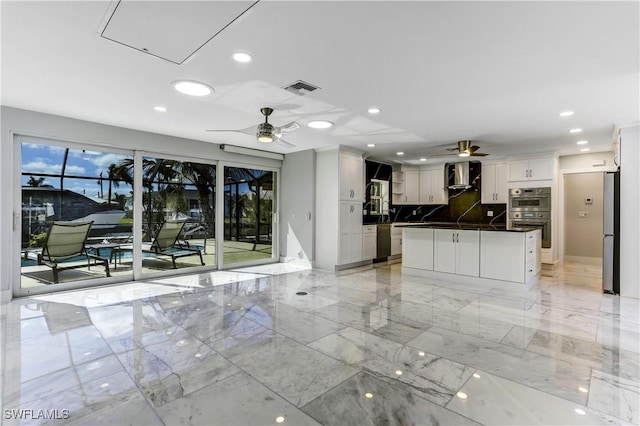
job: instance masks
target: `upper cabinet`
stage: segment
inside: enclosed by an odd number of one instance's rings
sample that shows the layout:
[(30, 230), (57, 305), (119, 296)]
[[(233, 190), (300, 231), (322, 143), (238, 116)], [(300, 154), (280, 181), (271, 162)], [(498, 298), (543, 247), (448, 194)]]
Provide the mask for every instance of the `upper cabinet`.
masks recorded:
[(511, 181), (546, 180), (552, 180), (554, 177), (554, 162), (553, 158), (538, 158), (540, 159), (519, 160), (509, 161), (509, 167), (508, 180)]
[(438, 168), (440, 169), (428, 170), (421, 170), (419, 173), (419, 204), (427, 205), (432, 204), (432, 205), (445, 204), (447, 203), (447, 194), (445, 184), (444, 168)]
[(507, 173), (507, 164), (494, 164), (484, 165), (483, 163), (482, 168), (481, 191), (481, 203), (486, 204), (507, 203), (508, 196)]
[(339, 156), (339, 176), (340, 200), (361, 201), (364, 199), (364, 161), (360, 155), (345, 151), (340, 151)]
[(419, 204), (419, 172), (417, 169), (413, 170), (405, 170), (401, 172), (393, 172), (392, 177), (392, 201), (394, 205), (413, 204)]

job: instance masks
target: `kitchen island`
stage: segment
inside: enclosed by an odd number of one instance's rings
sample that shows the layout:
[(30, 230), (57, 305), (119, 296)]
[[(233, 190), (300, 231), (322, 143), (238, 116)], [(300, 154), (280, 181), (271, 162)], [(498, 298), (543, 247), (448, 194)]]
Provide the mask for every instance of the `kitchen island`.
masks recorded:
[(497, 282), (526, 286), (536, 283), (541, 268), (540, 258), (541, 234), (540, 229), (509, 230), (499, 226), (490, 226), (481, 224), (429, 223), (417, 224), (413, 223), (402, 227), (402, 267), (403, 273), (443, 279), (454, 279), (468, 283), (491, 284)]

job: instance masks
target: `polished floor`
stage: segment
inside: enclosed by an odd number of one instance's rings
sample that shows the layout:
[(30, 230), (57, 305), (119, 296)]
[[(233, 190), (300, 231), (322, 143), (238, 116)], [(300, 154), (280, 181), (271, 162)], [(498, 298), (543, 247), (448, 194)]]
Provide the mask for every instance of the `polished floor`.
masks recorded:
[(505, 425), (638, 424), (640, 420), (639, 301), (600, 293), (598, 269), (585, 265), (567, 265), (554, 277), (543, 277), (539, 285), (529, 291), (502, 287), (478, 287), (403, 275), (399, 264), (356, 269), (335, 273), (280, 264), (187, 276), (19, 299), (2, 306), (2, 424), (153, 425), (276, 425), (428, 425), (501, 424)]

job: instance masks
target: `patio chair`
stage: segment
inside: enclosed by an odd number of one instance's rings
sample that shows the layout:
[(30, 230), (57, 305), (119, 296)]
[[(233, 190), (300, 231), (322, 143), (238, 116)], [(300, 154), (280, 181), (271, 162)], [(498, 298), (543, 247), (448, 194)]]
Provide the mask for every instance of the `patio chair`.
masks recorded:
[[(178, 240), (181, 234), (186, 221), (182, 220), (168, 220), (163, 223), (156, 233), (151, 243), (142, 243), (142, 252), (152, 254), (158, 256), (164, 256), (171, 257), (173, 269), (177, 269), (176, 260), (178, 258), (195, 255), (198, 255), (202, 266), (205, 265), (202, 255), (201, 250), (197, 248), (190, 247), (188, 243)], [(133, 251), (133, 245), (123, 245), (114, 250), (114, 255), (122, 251)]]
[[(106, 276), (110, 277), (109, 263), (107, 259), (88, 253), (86, 247), (86, 241), (93, 222), (62, 222), (58, 221), (51, 224), (48, 229), (43, 245), (42, 249), (36, 250), (32, 250), (26, 253), (28, 258), (36, 258), (38, 265), (45, 265), (52, 268), (54, 284), (59, 282), (59, 271), (84, 267), (90, 268), (92, 259), (103, 264), (106, 272)], [(77, 262), (78, 257), (83, 257), (87, 259), (87, 264)], [(65, 262), (70, 262), (65, 266), (63, 266)]]

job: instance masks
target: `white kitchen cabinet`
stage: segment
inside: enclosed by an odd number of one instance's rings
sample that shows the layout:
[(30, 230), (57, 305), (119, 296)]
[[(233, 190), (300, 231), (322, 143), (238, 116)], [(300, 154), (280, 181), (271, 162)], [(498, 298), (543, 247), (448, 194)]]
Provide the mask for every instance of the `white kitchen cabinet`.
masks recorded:
[(419, 172), (416, 168), (415, 170), (410, 169), (399, 172), (394, 172), (392, 176), (392, 201), (394, 205), (419, 204)]
[(540, 230), (528, 232), (481, 231), (480, 236), (480, 277), (485, 278), (522, 283), (526, 283), (537, 275), (540, 271)]
[(340, 249), (338, 254), (339, 264), (347, 264), (357, 262), (362, 260), (362, 204), (345, 201), (340, 201), (340, 216), (339, 220), (340, 232)]
[(340, 200), (347, 200), (362, 201), (364, 198), (364, 162), (361, 156), (350, 152), (340, 152), (339, 157), (339, 178)]
[(403, 228), (399, 227), (392, 226), (390, 232), (391, 245), (390, 256), (399, 255), (403, 253), (403, 248), (402, 244), (403, 238)]
[(479, 277), (479, 261), (480, 257), (479, 232), (474, 230), (462, 230), (434, 229), (434, 271)]
[(482, 167), (481, 190), (481, 203), (486, 204), (507, 203), (508, 197), (507, 170), (507, 164), (496, 164), (484, 165), (483, 163)]
[(362, 260), (368, 260), (375, 259), (377, 250), (377, 225), (364, 225), (362, 228)]
[(511, 181), (546, 180), (551, 180), (554, 176), (554, 162), (553, 158), (540, 158), (538, 159), (519, 160), (509, 161), (509, 167), (508, 180)]
[(429, 170), (421, 170), (419, 173), (419, 199), (418, 203), (424, 205), (432, 205), (445, 204), (448, 202), (445, 184), (444, 168), (439, 169)]
[(434, 266), (434, 230), (431, 228), (411, 229), (408, 233), (405, 227), (402, 236), (402, 240), (404, 244), (402, 255), (402, 266), (412, 268), (427, 270), (433, 270)]
[(316, 179), (315, 198), (316, 210), (315, 214), (317, 231), (315, 241), (315, 263), (318, 268), (331, 270), (340, 269), (362, 261), (363, 242), (362, 231), (364, 183), (364, 162), (360, 154), (345, 150), (341, 148), (318, 152), (316, 156)]

